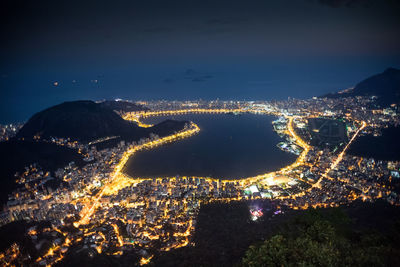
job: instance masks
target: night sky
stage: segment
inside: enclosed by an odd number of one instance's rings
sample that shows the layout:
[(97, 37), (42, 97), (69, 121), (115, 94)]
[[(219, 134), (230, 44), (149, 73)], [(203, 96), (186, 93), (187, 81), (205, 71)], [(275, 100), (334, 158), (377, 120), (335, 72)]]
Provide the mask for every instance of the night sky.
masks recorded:
[(360, 1), (350, 0), (331, 0), (217, 1), (194, 0), (178, 1), (102, 1), (34, 1), (2, 0), (0, 6), (0, 124), (27, 120), (32, 114), (44, 108), (64, 101), (82, 99), (109, 99), (120, 98), (137, 100), (174, 99), (270, 100), (290, 97), (307, 98), (350, 87), (370, 75), (381, 72), (388, 67), (400, 67), (400, 3), (395, 0)]

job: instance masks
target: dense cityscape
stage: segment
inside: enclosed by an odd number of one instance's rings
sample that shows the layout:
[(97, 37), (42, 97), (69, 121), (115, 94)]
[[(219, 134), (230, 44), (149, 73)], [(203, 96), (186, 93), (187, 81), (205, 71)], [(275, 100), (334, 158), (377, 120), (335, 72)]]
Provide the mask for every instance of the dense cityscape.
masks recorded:
[[(135, 142), (120, 141), (117, 145), (110, 148), (98, 149), (94, 145), (116, 138), (111, 136), (85, 143), (64, 138), (54, 137), (47, 140), (38, 135), (34, 139), (76, 149), (84, 158), (85, 165), (81, 167), (72, 162), (52, 173), (35, 164), (26, 167), (24, 173), (16, 173), (14, 181), (21, 186), (11, 194), (0, 216), (0, 225), (5, 225), (14, 221), (23, 220), (34, 222), (48, 222), (44, 225), (37, 224), (29, 228), (28, 234), (37, 248), (41, 247), (41, 238), (45, 237), (51, 240), (51, 246), (44, 249), (42, 254), (34, 258), (15, 244), (0, 253), (0, 261), (3, 266), (12, 263), (24, 264), (53, 265), (61, 260), (72, 250), (77, 251), (86, 250), (93, 254), (121, 255), (134, 251), (141, 255), (140, 264), (144, 265), (151, 262), (154, 251), (168, 251), (193, 244), (191, 238), (196, 228), (196, 219), (200, 206), (214, 202), (246, 201), (256, 199), (270, 199), (274, 203), (277, 214), (289, 210), (339, 206), (358, 200), (371, 202), (382, 198), (394, 206), (400, 203), (399, 197), (390, 185), (391, 181), (399, 178), (400, 162), (379, 160), (351, 155), (347, 153), (353, 141), (364, 135), (380, 136), (382, 129), (400, 125), (398, 107), (394, 104), (387, 108), (364, 108), (374, 102), (374, 98), (357, 96), (344, 98), (314, 98), (306, 100), (291, 99), (279, 101), (139, 101), (134, 103), (146, 107), (147, 111), (119, 112), (125, 120), (132, 121), (141, 127), (151, 127), (143, 121), (148, 117), (199, 113), (239, 115), (245, 113), (272, 115), (276, 117), (272, 129), (285, 140), (277, 145), (283, 151), (297, 155), (296, 161), (280, 170), (234, 180), (224, 179), (217, 177), (130, 177), (123, 171), (127, 161), (133, 154), (196, 135), (202, 129), (194, 122), (187, 123), (183, 129), (171, 135), (163, 137), (154, 134)], [(336, 135), (331, 146), (318, 146), (313, 143), (328, 123), (336, 132), (345, 131), (344, 135)], [(1, 140), (6, 140), (14, 136), (21, 125), (1, 126)], [(47, 182), (52, 180), (62, 181), (62, 185), (55, 189), (46, 186)], [(264, 214), (257, 210), (250, 210), (251, 219), (255, 221)], [(330, 138), (326, 132), (324, 138)]]
[(4, 0), (0, 9), (0, 153), (0, 266), (108, 267), (112, 266), (213, 267), (382, 266), (400, 266), (400, 101), (400, 0), (316, 0), (210, 1), (200, 0), (142, 1), (136, 0), (54, 1)]

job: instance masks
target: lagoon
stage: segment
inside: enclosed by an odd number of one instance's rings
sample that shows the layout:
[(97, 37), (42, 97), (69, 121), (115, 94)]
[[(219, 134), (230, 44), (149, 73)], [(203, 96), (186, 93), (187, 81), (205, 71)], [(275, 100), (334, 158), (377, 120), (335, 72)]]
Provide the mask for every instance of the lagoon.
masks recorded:
[(145, 123), (157, 123), (167, 119), (194, 121), (202, 130), (197, 135), (166, 145), (149, 150), (136, 153), (130, 158), (125, 166), (124, 171), (132, 177), (170, 177), (178, 175), (183, 176), (204, 176), (223, 179), (238, 179), (278, 170), (283, 167), (295, 161), (296, 156), (280, 150), (276, 145), (283, 140), (273, 131), (272, 122), (277, 117), (266, 115), (244, 114), (239, 115), (221, 114), (188, 114), (182, 115), (155, 117), (144, 119)]

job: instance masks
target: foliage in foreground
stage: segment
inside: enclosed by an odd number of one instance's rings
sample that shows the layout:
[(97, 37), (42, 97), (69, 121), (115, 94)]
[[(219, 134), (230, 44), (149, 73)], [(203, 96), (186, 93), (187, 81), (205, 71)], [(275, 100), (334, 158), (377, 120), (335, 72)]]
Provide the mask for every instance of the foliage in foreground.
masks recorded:
[(317, 211), (311, 211), (287, 224), (286, 229), (266, 240), (260, 244), (250, 246), (242, 260), (243, 266), (360, 266), (397, 266), (400, 261), (400, 248), (396, 241), (400, 236), (400, 224), (396, 223), (394, 227), (385, 234), (369, 230), (351, 229), (351, 224), (349, 218), (343, 213), (338, 212), (333, 216), (327, 217), (322, 215)]

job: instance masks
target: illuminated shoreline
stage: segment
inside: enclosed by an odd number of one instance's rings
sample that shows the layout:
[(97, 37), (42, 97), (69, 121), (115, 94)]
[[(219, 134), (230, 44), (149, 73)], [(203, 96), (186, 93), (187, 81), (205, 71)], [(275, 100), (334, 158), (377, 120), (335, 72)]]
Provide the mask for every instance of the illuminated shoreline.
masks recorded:
[[(292, 124), (294, 118), (280, 113), (272, 112), (250, 112), (249, 110), (237, 109), (184, 109), (182, 110), (173, 110), (157, 111), (135, 112), (128, 113), (123, 116), (124, 119), (135, 122), (140, 126), (151, 127), (152, 125), (141, 122), (141, 119), (150, 117), (155, 116), (169, 116), (173, 115), (196, 114), (217, 114), (240, 113), (250, 113), (266, 115), (283, 116), (288, 119), (287, 125), (289, 134), (296, 140), (296, 144), (300, 146), (303, 150), (300, 155), (296, 159), (296, 161), (289, 165), (284, 167), (279, 170), (248, 177), (235, 179), (221, 179), (210, 177), (197, 177), (211, 181), (217, 181), (227, 182), (238, 181), (243, 187), (256, 182), (263, 179), (277, 175), (284, 174), (296, 167), (304, 163), (305, 156), (306, 156), (310, 148), (310, 146), (305, 142), (294, 132)], [(151, 179), (154, 177), (148, 177), (146, 178), (131, 178), (134, 179)], [(124, 175), (129, 177), (129, 175), (125, 174)]]
[[(191, 123), (190, 128), (169, 136), (164, 137), (157, 140), (148, 142), (141, 145), (134, 146), (124, 153), (119, 163), (115, 168), (111, 177), (111, 181), (105, 185), (104, 185), (102, 190), (98, 194), (95, 199), (93, 204), (85, 210), (82, 210), (81, 215), (81, 220), (73, 224), (78, 227), (82, 224), (87, 224), (90, 220), (90, 216), (92, 215), (99, 203), (100, 198), (111, 188), (117, 187), (120, 182), (119, 177), (126, 163), (131, 156), (138, 151), (149, 148), (152, 148), (158, 146), (184, 138), (188, 137), (197, 133), (201, 130), (195, 123)], [(133, 181), (141, 182), (141, 179), (133, 179)], [(126, 176), (125, 173), (121, 175)]]
[[(118, 195), (119, 191), (130, 186), (135, 186), (147, 181), (150, 182), (161, 183), (165, 179), (171, 184), (177, 183), (178, 178), (174, 177), (134, 178), (130, 177), (123, 172), (126, 163), (135, 153), (144, 149), (149, 149), (192, 136), (200, 131), (200, 127), (192, 122), (188, 125), (185, 125), (184, 129), (174, 134), (136, 145), (131, 146), (128, 150), (124, 152), (118, 163), (114, 168), (112, 173), (99, 192), (93, 197), (90, 196), (78, 199), (77, 202), (83, 205), (83, 209), (80, 212), (80, 219), (72, 224), (85, 232), (89, 229), (92, 222), (93, 216), (100, 206), (102, 197)], [(285, 133), (293, 139), (295, 144), (304, 149), (293, 163), (280, 169), (280, 170), (249, 177), (234, 180), (213, 178), (209, 177), (183, 177), (180, 179), (199, 179), (209, 184), (216, 183), (224, 187), (236, 181), (238, 190), (242, 190), (249, 186), (266, 181), (273, 181), (276, 176), (280, 176), (289, 175), (292, 170), (302, 165), (307, 165), (305, 159), (311, 148), (301, 137), (297, 135), (294, 129), (294, 119), (305, 117), (291, 116), (278, 112), (257, 111), (257, 112), (241, 109), (187, 109), (183, 110), (175, 110), (128, 113), (122, 117), (126, 120), (133, 121), (142, 127), (150, 127), (153, 125), (142, 123), (140, 119), (152, 116), (179, 115), (193, 113), (227, 114), (228, 113), (252, 113), (285, 117), (287, 121)], [(177, 221), (173, 222), (182, 229), (172, 235), (178, 239), (172, 245), (166, 246), (160, 249), (165, 251), (189, 245), (189, 239), (195, 228), (193, 221), (193, 214), (181, 222)], [(367, 125), (363, 122), (361, 127), (357, 130), (343, 150), (331, 164), (324, 174), (320, 176), (317, 182), (313, 184), (309, 189), (286, 197), (281, 196), (276, 198), (281, 200), (288, 199), (293, 199), (297, 197), (302, 196), (314, 188), (319, 188), (322, 179), (328, 178), (329, 171), (335, 168), (342, 159), (351, 142), (355, 139), (359, 132)], [(68, 247), (83, 239), (79, 238), (75, 240), (66, 235), (66, 239), (63, 245), (52, 248), (43, 256), (37, 260), (43, 259), (56, 254), (58, 256), (53, 263), (57, 262), (63, 258), (64, 254), (61, 250), (61, 246)], [(197, 199), (198, 205), (215, 201), (227, 202), (247, 199), (239, 195), (234, 196), (222, 197), (212, 197), (207, 200)], [(126, 243), (119, 232), (117, 224), (112, 223), (112, 227), (117, 239), (117, 246), (119, 247), (135, 245), (137, 243)], [(157, 235), (153, 235), (151, 231), (145, 230), (138, 235), (151, 240), (161, 238)], [(125, 203), (117, 203), (133, 209), (144, 204), (142, 202), (129, 202)], [(148, 264), (154, 255), (149, 255), (149, 257), (143, 257), (140, 261), (141, 265)], [(310, 206), (301, 207), (288, 205), (291, 209), (305, 208)], [(102, 253), (102, 243), (96, 249), (98, 253)], [(96, 223), (105, 223), (101, 219)], [(122, 250), (119, 250), (118, 255), (122, 254)], [(125, 219), (117, 217), (120, 221)], [(325, 203), (318, 203), (323, 206)], [(184, 206), (186, 200), (183, 199)], [(174, 202), (177, 200), (171, 198)], [(165, 212), (164, 217), (168, 215)], [(88, 235), (93, 234), (90, 231)]]

